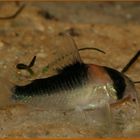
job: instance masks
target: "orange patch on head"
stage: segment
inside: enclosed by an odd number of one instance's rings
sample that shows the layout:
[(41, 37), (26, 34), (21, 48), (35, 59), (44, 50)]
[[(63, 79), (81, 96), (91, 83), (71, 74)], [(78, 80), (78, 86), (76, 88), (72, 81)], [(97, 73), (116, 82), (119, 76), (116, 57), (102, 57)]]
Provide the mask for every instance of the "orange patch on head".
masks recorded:
[(89, 79), (93, 80), (98, 83), (108, 83), (106, 82), (111, 83), (112, 82), (111, 78), (109, 76), (106, 72), (103, 67), (97, 65), (91, 64), (87, 65), (89, 66), (88, 72), (89, 76)]

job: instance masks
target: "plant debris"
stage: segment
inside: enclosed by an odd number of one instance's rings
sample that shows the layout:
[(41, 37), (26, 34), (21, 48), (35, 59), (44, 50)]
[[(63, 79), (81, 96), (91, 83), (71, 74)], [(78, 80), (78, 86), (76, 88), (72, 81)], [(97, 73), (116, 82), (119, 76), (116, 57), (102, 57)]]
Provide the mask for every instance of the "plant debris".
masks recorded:
[(58, 18), (57, 18), (49, 12), (45, 10), (46, 11), (39, 11), (39, 14), (45, 18), (45, 19), (49, 20), (53, 20), (58, 21)]
[(33, 67), (34, 64), (36, 59), (36, 56), (34, 56), (29, 65), (28, 65), (21, 63), (17, 64), (16, 67), (17, 69), (24, 70), (22, 69), (27, 70), (32, 76), (34, 74), (33, 70), (30, 68)]
[(14, 14), (4, 17), (0, 17), (0, 20), (7, 20), (16, 18), (23, 10), (25, 8), (26, 4), (24, 4), (20, 7), (19, 8)]

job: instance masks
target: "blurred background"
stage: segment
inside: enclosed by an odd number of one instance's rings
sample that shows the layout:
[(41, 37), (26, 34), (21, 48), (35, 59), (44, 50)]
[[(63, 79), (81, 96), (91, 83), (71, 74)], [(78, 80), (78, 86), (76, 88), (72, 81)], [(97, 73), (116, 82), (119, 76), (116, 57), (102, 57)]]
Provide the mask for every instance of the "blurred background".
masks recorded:
[[(71, 50), (67, 48), (65, 42), (61, 47), (66, 47), (66, 48), (64, 52), (58, 52), (56, 47), (51, 44), (56, 42), (55, 37), (62, 35), (64, 33), (70, 34), (77, 43), (78, 48), (93, 47), (103, 50), (106, 54), (100, 52), (88, 50), (79, 53), (85, 63), (92, 63), (110, 67), (115, 69), (121, 71), (129, 61), (140, 49), (140, 2), (0, 2), (0, 78), (5, 80), (4, 81), (0, 80), (1, 85), (0, 92), (0, 137), (26, 137), (30, 138), (37, 137), (140, 137), (140, 116), (134, 118), (133, 114), (134, 110), (130, 107), (129, 112), (124, 115), (121, 111), (117, 118), (117, 123), (114, 123), (112, 127), (106, 126), (100, 122), (96, 123), (90, 121), (93, 120), (92, 115), (89, 122), (87, 118), (86, 121), (78, 114), (68, 113), (50, 112), (46, 111), (46, 108), (33, 108), (42, 102), (38, 100), (32, 104), (14, 103), (8, 95), (12, 96), (10, 91), (11, 85), (20, 84), (26, 84), (37, 78), (52, 76), (55, 72), (48, 68), (48, 64), (54, 64), (58, 62), (57, 59), (61, 57), (69, 55)], [(140, 57), (136, 62), (125, 74), (134, 81), (140, 80)], [(33, 73), (26, 70), (17, 69), (17, 64), (22, 63), (28, 65), (34, 56), (38, 56), (32, 69)], [(140, 84), (136, 84), (136, 88), (138, 92), (138, 96), (140, 96)], [(100, 120), (104, 119), (104, 114), (97, 117), (95, 112), (96, 119)]]
[(42, 3), (35, 4), (35, 3), (32, 5), (39, 7), (43, 10), (48, 12), (53, 15), (60, 20), (65, 22), (78, 23), (85, 23), (106, 24), (110, 24), (135, 23), (139, 23), (140, 21), (140, 14), (139, 16), (140, 8), (140, 3), (138, 2), (115, 2), (111, 1), (111, 2), (70, 2), (57, 2), (59, 3), (53, 2), (48, 2), (48, 4)]

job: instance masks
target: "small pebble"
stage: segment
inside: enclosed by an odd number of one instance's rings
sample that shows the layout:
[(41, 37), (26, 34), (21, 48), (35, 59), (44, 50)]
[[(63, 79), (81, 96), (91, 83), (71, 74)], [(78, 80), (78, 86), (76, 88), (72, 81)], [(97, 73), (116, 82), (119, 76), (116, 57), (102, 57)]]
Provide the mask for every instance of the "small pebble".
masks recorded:
[(45, 27), (41, 24), (36, 24), (35, 27), (37, 30), (42, 32), (45, 31)]
[(54, 33), (54, 28), (52, 26), (48, 26), (48, 32), (50, 33)]
[(116, 4), (115, 7), (117, 11), (118, 9), (118, 11), (122, 9), (122, 8), (121, 4)]
[(46, 54), (42, 52), (41, 52), (37, 54), (37, 57), (44, 58), (46, 58)]
[(0, 42), (0, 49), (3, 49), (4, 45), (4, 44), (1, 40)]
[(130, 14), (126, 14), (126, 19), (128, 19), (128, 20), (132, 19), (132, 15)]

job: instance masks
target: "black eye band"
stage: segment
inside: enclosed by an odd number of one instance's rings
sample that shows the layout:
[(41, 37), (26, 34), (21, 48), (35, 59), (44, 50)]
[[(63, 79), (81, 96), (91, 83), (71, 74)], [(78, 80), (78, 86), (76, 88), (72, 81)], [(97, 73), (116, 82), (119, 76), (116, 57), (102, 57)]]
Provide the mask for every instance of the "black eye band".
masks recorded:
[(123, 94), (125, 90), (126, 85), (125, 82), (124, 78), (123, 77), (120, 72), (117, 71), (113, 69), (106, 67), (104, 67), (107, 72), (111, 78), (113, 82), (113, 85), (115, 89), (117, 92), (117, 97), (118, 99), (122, 99), (123, 98)]

